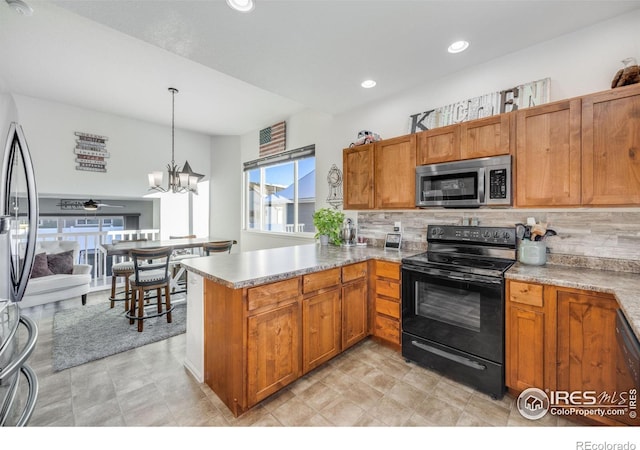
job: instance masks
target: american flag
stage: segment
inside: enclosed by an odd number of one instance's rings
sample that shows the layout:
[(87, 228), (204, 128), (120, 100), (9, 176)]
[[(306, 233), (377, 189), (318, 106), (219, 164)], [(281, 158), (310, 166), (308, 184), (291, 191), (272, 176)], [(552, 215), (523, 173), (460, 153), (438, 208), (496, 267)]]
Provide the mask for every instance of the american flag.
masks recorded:
[(261, 157), (270, 155), (281, 152), (285, 150), (285, 123), (284, 121), (263, 129), (259, 131), (259, 154)]

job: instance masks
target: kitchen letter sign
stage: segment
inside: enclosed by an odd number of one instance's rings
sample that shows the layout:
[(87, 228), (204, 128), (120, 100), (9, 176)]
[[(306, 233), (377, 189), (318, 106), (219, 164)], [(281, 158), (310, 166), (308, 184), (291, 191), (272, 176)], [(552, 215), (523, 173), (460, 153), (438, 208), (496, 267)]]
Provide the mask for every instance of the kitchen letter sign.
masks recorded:
[(286, 132), (285, 121), (281, 122), (261, 130), (259, 133), (259, 156), (261, 157), (279, 153), (285, 150), (285, 142)]
[(409, 116), (409, 133), (413, 133), (453, 124), (482, 118), (542, 104), (549, 102), (550, 78), (546, 78), (507, 89), (491, 93), (415, 114)]

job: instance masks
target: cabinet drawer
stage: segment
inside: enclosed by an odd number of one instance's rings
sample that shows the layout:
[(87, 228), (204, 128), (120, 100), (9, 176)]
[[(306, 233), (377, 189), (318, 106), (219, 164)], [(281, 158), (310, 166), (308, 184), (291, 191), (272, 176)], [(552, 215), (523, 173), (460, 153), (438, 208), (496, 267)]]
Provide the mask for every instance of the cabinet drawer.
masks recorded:
[(509, 281), (509, 301), (516, 303), (524, 304), (532, 306), (541, 307), (543, 306), (543, 286), (538, 284), (525, 283), (523, 282)]
[(381, 295), (395, 299), (400, 299), (400, 284), (397, 282), (385, 280), (376, 279), (375, 284), (376, 282), (376, 294)]
[(385, 317), (380, 315), (376, 315), (375, 320), (375, 336), (376, 336), (396, 344), (400, 344), (400, 326), (399, 321)]
[(341, 280), (341, 269), (339, 268), (332, 269), (323, 271), (306, 275), (303, 276), (303, 293), (313, 292), (323, 288), (331, 287), (340, 284)]
[(349, 265), (342, 268), (342, 282), (345, 283), (361, 278), (366, 277), (367, 273), (367, 263), (365, 262)]
[(400, 265), (396, 263), (376, 260), (376, 277), (388, 278), (396, 280), (400, 280)]
[(294, 278), (288, 280), (272, 283), (248, 289), (247, 295), (248, 303), (248, 309), (253, 310), (270, 304), (274, 304), (284, 300), (297, 297), (299, 294), (299, 278)]
[(400, 303), (398, 302), (385, 299), (381, 298), (376, 298), (375, 303), (376, 314), (377, 313), (383, 314), (394, 318), (399, 319), (400, 315)]

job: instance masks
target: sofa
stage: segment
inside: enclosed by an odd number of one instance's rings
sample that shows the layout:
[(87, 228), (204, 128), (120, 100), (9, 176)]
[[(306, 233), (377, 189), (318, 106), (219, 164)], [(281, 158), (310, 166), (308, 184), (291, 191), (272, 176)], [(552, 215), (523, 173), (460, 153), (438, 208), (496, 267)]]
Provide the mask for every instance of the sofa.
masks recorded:
[(79, 258), (79, 243), (75, 241), (41, 241), (36, 244), (36, 260), (25, 293), (20, 304), (21, 308), (30, 307), (72, 298), (80, 296), (83, 305), (86, 304), (86, 298), (90, 289), (92, 265), (78, 264)]

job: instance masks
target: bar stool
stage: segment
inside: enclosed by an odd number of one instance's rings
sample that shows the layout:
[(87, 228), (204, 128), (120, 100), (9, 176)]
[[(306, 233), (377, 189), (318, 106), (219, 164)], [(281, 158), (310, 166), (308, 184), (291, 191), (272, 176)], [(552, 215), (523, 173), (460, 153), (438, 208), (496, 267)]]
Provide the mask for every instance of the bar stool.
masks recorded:
[(215, 253), (226, 252), (230, 253), (233, 245), (238, 243), (236, 240), (229, 240), (225, 241), (216, 241), (208, 242), (203, 244), (203, 249), (206, 256), (210, 256), (210, 253)]
[[(134, 267), (134, 274), (129, 277), (132, 297), (131, 306), (127, 315), (131, 324), (138, 320), (137, 328), (139, 333), (143, 331), (143, 321), (148, 318), (166, 315), (168, 324), (172, 322), (171, 312), (173, 309), (170, 298), (170, 285), (171, 277), (169, 269), (169, 261), (173, 250), (169, 247), (160, 247), (151, 249), (137, 249), (130, 252)], [(156, 289), (157, 313), (149, 315), (145, 310), (145, 292)], [(162, 305), (162, 290), (164, 290), (165, 304), (164, 312)]]
[[(129, 292), (130, 288), (129, 283), (129, 278), (134, 272), (134, 266), (133, 261), (130, 259), (112, 265), (111, 295), (110, 298), (110, 308), (114, 308), (115, 304), (115, 301), (124, 301), (124, 307), (125, 311), (129, 310)], [(123, 292), (116, 293), (117, 278), (124, 277), (125, 286), (124, 289), (124, 298), (117, 297), (117, 294), (121, 294)], [(145, 238), (135, 239), (123, 241), (117, 241), (113, 243), (115, 244), (122, 242), (128, 242), (147, 241), (146, 237)]]

